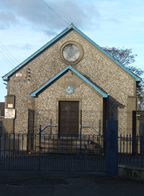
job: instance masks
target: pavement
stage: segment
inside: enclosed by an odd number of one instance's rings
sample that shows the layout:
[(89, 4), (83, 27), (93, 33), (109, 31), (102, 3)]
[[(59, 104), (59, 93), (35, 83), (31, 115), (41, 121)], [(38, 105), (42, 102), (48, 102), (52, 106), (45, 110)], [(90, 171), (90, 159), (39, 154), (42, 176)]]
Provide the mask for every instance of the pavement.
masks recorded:
[(38, 172), (26, 171), (0, 171), (0, 196), (82, 196), (136, 196), (136, 195), (140, 196), (144, 196), (144, 183), (125, 179), (118, 177), (108, 177), (103, 173), (87, 173), (59, 172), (46, 172), (42, 171)]

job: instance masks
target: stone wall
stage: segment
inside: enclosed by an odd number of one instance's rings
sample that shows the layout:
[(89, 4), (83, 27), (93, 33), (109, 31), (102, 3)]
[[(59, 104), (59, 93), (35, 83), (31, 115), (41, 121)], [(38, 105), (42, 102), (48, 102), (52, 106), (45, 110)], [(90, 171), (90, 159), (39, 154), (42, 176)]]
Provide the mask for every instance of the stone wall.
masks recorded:
[[(58, 115), (59, 101), (67, 100), (70, 101), (78, 101), (79, 99), (79, 109), (82, 110), (82, 125), (85, 126), (89, 126), (93, 127), (99, 134), (101, 132), (99, 123), (102, 122), (102, 115), (101, 117), (102, 111), (101, 105), (102, 99), (102, 97), (95, 92), (88, 86), (84, 83), (77, 87), (72, 94), (68, 95), (62, 87), (58, 86), (57, 82), (53, 84), (40, 94), (38, 95), (37, 108), (37, 127), (39, 127), (39, 125), (42, 125), (42, 128), (49, 124), (50, 123), (50, 119), (52, 119), (53, 126), (54, 125), (58, 125)], [(83, 127), (82, 131), (82, 134), (97, 134), (94, 130), (89, 128), (85, 129)], [(53, 134), (58, 134), (58, 128), (53, 128)], [(50, 129), (48, 129), (44, 132), (50, 133)]]
[[(16, 72), (22, 74), (22, 78), (16, 78), (15, 74), (11, 76), (8, 82), (8, 93), (16, 96), (15, 105), (16, 112), (15, 127), (15, 132), (19, 132), (21, 131), (28, 132), (28, 109), (35, 109), (35, 98), (30, 97), (30, 93), (34, 91), (58, 73), (67, 66), (62, 60), (60, 56), (59, 52), (61, 45), (67, 41), (72, 40), (79, 43), (83, 47), (84, 53), (82, 60), (76, 65), (73, 65), (74, 68), (82, 74), (86, 76), (94, 83), (103, 90), (109, 95), (108, 101), (107, 114), (107, 118), (110, 119), (110, 113), (113, 112), (114, 114), (114, 118), (119, 120), (119, 133), (127, 133), (127, 121), (128, 115), (127, 110), (128, 100), (128, 96), (136, 96), (135, 87), (135, 82), (134, 78), (127, 73), (106, 56), (77, 33), (75, 31), (71, 31), (63, 37), (32, 60), (28, 62), (26, 66), (25, 66)], [(53, 97), (60, 99), (60, 96), (50, 87), (53, 93)], [(89, 100), (88, 99), (89, 95), (89, 90), (85, 90), (85, 99)], [(84, 108), (84, 110), (90, 109), (90, 105), (89, 107)], [(42, 100), (43, 91), (42, 95), (39, 95)], [(56, 87), (59, 88), (59, 92), (61, 92), (60, 87)], [(55, 108), (54, 104), (52, 109), (56, 109)], [(85, 101), (83, 98), (83, 104)], [(91, 107), (93, 110), (93, 105)]]

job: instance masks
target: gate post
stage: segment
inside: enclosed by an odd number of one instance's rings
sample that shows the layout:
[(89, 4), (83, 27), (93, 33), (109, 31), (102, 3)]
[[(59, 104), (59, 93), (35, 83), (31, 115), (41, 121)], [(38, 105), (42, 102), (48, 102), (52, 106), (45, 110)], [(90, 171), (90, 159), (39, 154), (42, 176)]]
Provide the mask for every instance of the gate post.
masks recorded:
[(118, 121), (113, 119), (113, 112), (111, 115), (111, 119), (109, 120), (107, 120), (106, 127), (106, 175), (109, 176), (117, 176), (118, 172)]

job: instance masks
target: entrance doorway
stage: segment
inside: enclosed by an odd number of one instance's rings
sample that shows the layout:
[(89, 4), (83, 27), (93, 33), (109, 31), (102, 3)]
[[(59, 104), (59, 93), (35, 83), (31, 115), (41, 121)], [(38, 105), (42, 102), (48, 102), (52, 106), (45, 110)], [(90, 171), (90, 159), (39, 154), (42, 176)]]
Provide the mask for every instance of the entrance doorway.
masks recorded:
[(79, 101), (60, 101), (59, 104), (59, 136), (65, 135), (69, 135), (78, 136), (79, 124)]

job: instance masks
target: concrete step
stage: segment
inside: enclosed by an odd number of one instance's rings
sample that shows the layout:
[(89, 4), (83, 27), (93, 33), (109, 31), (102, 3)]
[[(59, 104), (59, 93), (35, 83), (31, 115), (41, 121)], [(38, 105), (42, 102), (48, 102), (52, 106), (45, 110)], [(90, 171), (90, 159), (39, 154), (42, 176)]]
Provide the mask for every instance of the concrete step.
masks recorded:
[[(71, 148), (73, 149), (69, 148), (59, 147), (60, 148), (51, 147), (47, 147), (43, 148), (42, 146), (41, 151), (41, 153), (51, 153), (58, 154), (56, 153), (60, 154), (64, 154), (62, 153), (69, 154), (81, 154), (79, 153), (88, 154), (100, 154), (100, 150), (96, 149), (88, 148), (90, 149), (84, 148)], [(34, 151), (39, 152), (39, 146), (37, 146), (35, 150), (34, 148)]]

